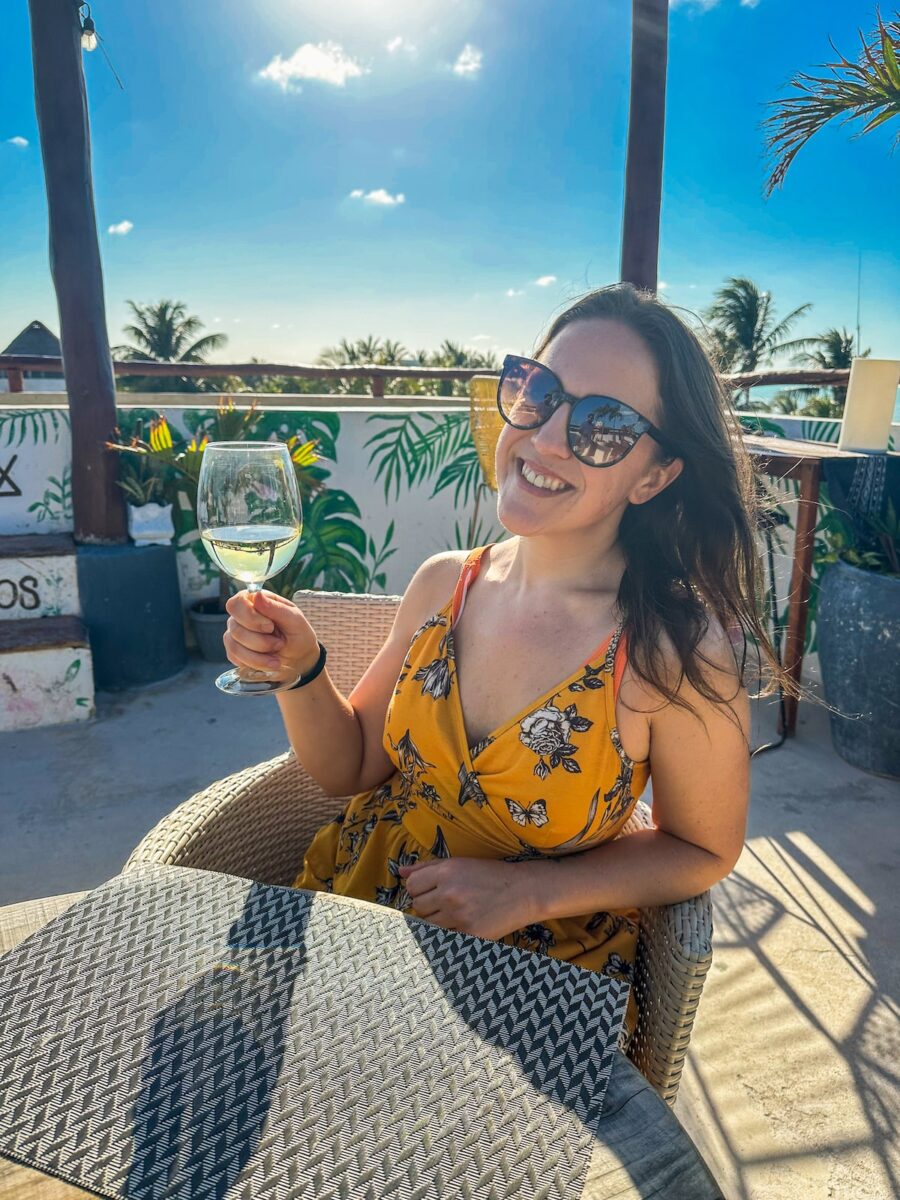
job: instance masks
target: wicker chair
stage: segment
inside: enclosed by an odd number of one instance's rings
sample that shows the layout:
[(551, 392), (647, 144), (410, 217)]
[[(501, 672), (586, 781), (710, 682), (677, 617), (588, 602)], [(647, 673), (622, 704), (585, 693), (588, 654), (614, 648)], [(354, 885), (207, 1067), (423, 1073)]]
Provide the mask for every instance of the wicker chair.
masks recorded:
[[(220, 780), (188, 799), (149, 832), (132, 853), (124, 869), (146, 862), (176, 864), (228, 873), (277, 885), (289, 885), (300, 871), (304, 852), (316, 830), (343, 807), (347, 798), (326, 796), (289, 752)], [(640, 1018), (626, 1053), (670, 1105), (674, 1104), (694, 1017), (711, 959), (711, 906), (708, 892), (687, 902), (643, 910), (634, 983)], [(329, 649), (328, 670), (337, 687), (348, 695), (385, 640), (392, 625), (400, 597), (301, 591), (293, 596)], [(623, 833), (653, 826), (648, 807), (641, 802)]]

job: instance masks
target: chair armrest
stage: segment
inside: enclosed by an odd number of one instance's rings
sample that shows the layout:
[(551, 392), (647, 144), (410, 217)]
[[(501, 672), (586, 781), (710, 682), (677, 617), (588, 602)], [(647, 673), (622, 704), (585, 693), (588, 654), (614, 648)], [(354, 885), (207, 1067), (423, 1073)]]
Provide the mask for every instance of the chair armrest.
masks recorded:
[(277, 885), (290, 885), (300, 872), (304, 854), (315, 832), (342, 811), (348, 798), (327, 796), (299, 763), (291, 750), (270, 760), (245, 769), (216, 782), (186, 800), (148, 832), (129, 857), (123, 870), (148, 862), (181, 865), (222, 872)]
[[(674, 1105), (695, 1015), (706, 976), (712, 960), (712, 909), (710, 891), (676, 904), (642, 909), (640, 931), (633, 984), (639, 1015), (637, 1025), (627, 1048), (627, 1055), (669, 1104)], [(654, 827), (649, 807), (639, 801), (622, 834)]]

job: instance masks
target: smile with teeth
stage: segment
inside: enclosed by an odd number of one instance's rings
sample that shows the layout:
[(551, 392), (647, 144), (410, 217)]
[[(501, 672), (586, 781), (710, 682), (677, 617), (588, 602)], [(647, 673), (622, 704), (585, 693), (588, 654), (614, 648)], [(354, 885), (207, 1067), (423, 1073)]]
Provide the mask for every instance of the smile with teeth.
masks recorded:
[(523, 477), (533, 486), (549, 492), (555, 492), (569, 489), (570, 485), (535, 472), (520, 458), (519, 463), (519, 470)]

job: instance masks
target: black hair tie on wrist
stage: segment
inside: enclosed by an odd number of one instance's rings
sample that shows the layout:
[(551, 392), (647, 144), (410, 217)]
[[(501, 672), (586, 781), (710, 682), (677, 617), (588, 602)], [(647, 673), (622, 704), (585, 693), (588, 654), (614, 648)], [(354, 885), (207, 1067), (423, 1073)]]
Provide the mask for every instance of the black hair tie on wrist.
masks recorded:
[(325, 647), (317, 641), (319, 648), (319, 656), (314, 666), (307, 675), (302, 675), (295, 684), (285, 690), (293, 690), (304, 686), (312, 682), (321, 672), (325, 666), (327, 654)]

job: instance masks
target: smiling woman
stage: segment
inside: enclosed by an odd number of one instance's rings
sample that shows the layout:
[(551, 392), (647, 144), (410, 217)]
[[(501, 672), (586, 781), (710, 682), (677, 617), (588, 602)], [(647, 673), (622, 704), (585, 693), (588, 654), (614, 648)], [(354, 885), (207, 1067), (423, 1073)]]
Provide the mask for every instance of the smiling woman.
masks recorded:
[[(226, 647), (231, 662), (256, 668), (277, 660), (302, 678), (298, 687), (277, 694), (283, 720), (297, 758), (328, 794), (352, 797), (339, 817), (317, 833), (294, 883), (391, 905), (438, 924), (555, 957), (621, 978), (631, 978), (641, 908), (696, 896), (730, 871), (742, 848), (749, 784), (748, 705), (728, 633), (739, 624), (766, 644), (753, 607), (756, 578), (749, 469), (732, 442), (727, 394), (693, 332), (653, 296), (618, 284), (585, 296), (555, 320), (533, 359), (508, 356), (497, 391), (504, 424), (496, 449), (499, 518), (511, 537), (467, 552), (438, 554), (421, 565), (403, 596), (390, 636), (348, 698), (339, 693), (320, 663), (319, 638), (299, 607), (267, 593), (232, 597)], [(655, 828), (618, 838), (652, 774)]]

